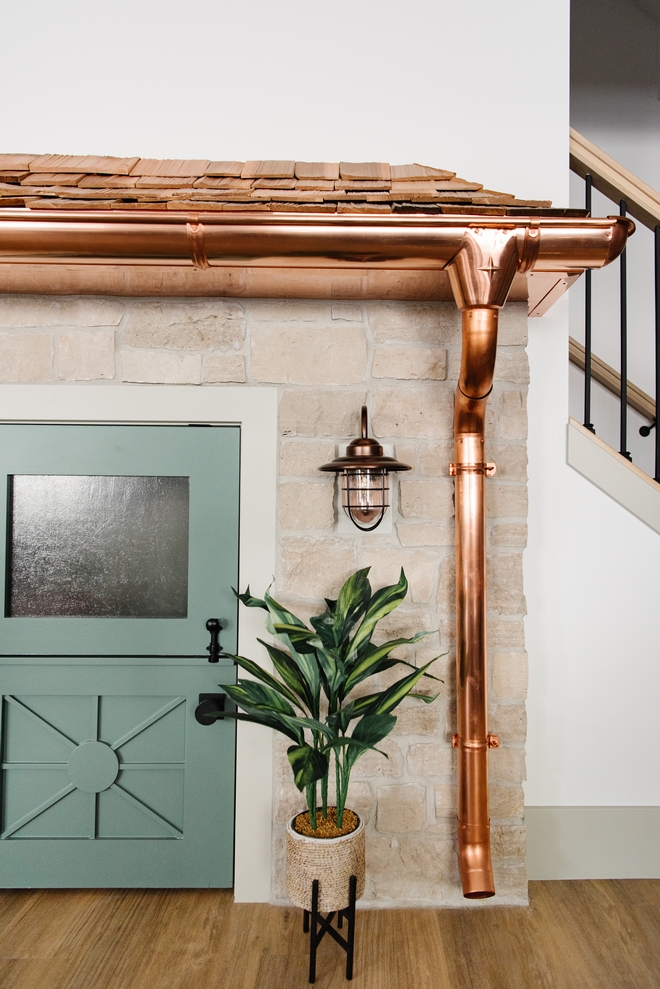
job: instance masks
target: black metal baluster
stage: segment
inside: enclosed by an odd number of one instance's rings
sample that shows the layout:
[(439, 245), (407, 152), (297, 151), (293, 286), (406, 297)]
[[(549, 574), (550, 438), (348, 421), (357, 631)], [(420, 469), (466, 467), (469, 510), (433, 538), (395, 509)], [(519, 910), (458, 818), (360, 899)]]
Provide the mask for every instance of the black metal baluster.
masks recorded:
[(660, 483), (660, 427), (658, 427), (658, 418), (660, 395), (660, 226), (656, 226), (654, 230), (655, 265), (655, 360), (656, 386), (655, 390), (656, 412), (655, 421), (656, 425), (655, 436), (655, 481)]
[[(584, 401), (584, 426), (595, 433), (595, 429), (591, 421), (591, 384), (592, 380), (591, 369), (592, 343), (592, 271), (588, 268), (585, 272), (585, 322), (584, 326), (585, 356)], [(592, 175), (588, 173), (585, 177), (585, 207), (590, 216), (592, 207)]]
[[(620, 388), (620, 454), (632, 461), (631, 453), (627, 450), (627, 271), (626, 248), (620, 254), (620, 373), (621, 377)], [(627, 216), (627, 205), (625, 200), (620, 200), (620, 216)]]

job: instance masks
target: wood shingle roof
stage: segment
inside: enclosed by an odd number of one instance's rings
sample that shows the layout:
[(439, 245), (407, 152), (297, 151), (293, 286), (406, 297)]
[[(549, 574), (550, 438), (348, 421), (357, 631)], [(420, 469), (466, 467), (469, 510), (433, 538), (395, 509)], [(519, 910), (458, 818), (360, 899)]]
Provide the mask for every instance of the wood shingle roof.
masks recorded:
[(480, 215), (507, 215), (549, 209), (550, 201), (520, 200), (511, 194), (485, 189), (480, 183), (458, 178), (454, 172), (419, 164), (390, 165), (384, 162), (336, 162), (168, 160), (91, 156), (0, 154), (0, 207), (26, 207), (32, 209), (59, 209), (230, 210), (391, 213), (472, 213)]

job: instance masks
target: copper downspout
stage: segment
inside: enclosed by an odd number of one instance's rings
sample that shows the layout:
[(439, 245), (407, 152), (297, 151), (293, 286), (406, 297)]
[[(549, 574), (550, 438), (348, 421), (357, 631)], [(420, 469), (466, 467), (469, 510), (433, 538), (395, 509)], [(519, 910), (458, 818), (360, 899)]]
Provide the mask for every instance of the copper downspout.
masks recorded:
[(623, 218), (600, 219), (553, 217), (321, 217), (311, 214), (271, 214), (268, 218), (233, 214), (199, 216), (60, 213), (3, 210), (0, 216), (0, 260), (17, 264), (35, 262), (64, 263), (67, 258), (87, 259), (96, 263), (147, 263), (158, 260), (198, 267), (248, 265), (321, 271), (360, 265), (395, 272), (404, 268), (434, 268), (448, 271), (454, 298), (462, 313), (463, 350), (455, 404), (455, 448), (450, 473), (455, 476), (457, 661), (457, 732), (452, 741), (458, 752), (458, 828), (459, 858), (464, 895), (469, 898), (489, 897), (495, 893), (490, 849), (488, 799), (488, 749), (500, 743), (487, 729), (485, 478), (495, 467), (484, 462), (485, 411), (494, 376), (499, 308), (503, 307), (517, 271), (573, 272), (602, 267), (618, 257), (635, 225)]

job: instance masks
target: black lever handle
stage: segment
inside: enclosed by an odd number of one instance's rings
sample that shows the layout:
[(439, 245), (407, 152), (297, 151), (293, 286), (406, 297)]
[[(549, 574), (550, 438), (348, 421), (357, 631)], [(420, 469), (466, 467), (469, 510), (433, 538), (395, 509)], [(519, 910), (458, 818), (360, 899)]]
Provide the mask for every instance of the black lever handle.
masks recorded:
[(203, 725), (210, 725), (215, 723), (218, 719), (217, 715), (225, 710), (225, 704), (226, 696), (223, 692), (216, 694), (199, 694), (199, 702), (195, 710), (195, 717), (198, 722)]
[(211, 638), (210, 644), (206, 648), (209, 654), (209, 663), (217, 663), (222, 654), (219, 642), (219, 634), (223, 627), (218, 618), (212, 618), (206, 621), (206, 629), (210, 632)]

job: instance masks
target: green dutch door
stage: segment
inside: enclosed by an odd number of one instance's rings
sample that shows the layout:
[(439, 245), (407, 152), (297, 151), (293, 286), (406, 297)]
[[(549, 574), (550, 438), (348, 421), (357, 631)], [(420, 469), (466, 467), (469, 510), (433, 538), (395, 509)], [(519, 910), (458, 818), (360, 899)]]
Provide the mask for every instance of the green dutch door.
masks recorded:
[(0, 425), (0, 504), (6, 506), (6, 524), (1, 528), (3, 604), (0, 614), (0, 730), (2, 769), (0, 800), (0, 887), (229, 887), (233, 880), (235, 724), (230, 720), (201, 725), (194, 716), (202, 694), (222, 695), (222, 684), (235, 682), (234, 664), (225, 658), (209, 664), (207, 619), (221, 620), (220, 647), (229, 654), (237, 650), (238, 533), (240, 429), (234, 426)]

